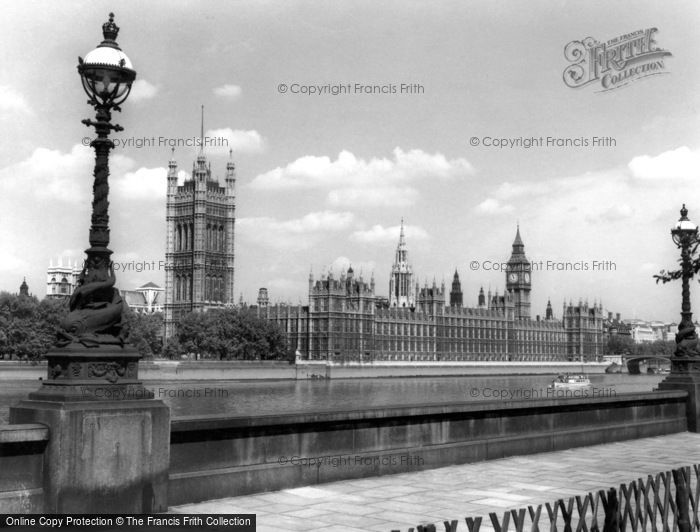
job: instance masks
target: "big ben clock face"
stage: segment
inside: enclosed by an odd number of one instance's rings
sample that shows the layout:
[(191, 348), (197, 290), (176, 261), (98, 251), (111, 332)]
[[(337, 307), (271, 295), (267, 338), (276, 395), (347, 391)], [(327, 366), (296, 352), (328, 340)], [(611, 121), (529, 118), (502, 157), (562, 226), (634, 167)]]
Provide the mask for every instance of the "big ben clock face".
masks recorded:
[(530, 281), (530, 275), (529, 273), (525, 273), (524, 275), (524, 279), (526, 283), (529, 283)]
[(509, 281), (512, 282), (516, 282), (517, 280), (517, 274), (515, 273), (510, 273), (509, 276)]

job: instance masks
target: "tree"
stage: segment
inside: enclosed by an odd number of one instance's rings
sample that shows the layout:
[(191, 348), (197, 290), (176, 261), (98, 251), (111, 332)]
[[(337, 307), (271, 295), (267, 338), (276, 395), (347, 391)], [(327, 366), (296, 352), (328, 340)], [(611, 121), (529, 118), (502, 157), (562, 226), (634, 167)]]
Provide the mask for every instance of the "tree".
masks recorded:
[(174, 336), (165, 341), (165, 344), (163, 348), (163, 356), (168, 359), (172, 360), (174, 359), (176, 360), (181, 358), (181, 356), (185, 354), (185, 350), (180, 343), (177, 336)]
[(123, 319), (126, 321), (128, 330), (127, 341), (133, 346), (144, 356), (157, 356), (161, 354), (163, 346), (162, 341), (163, 317), (162, 313), (144, 314), (137, 313), (128, 308), (124, 313)]
[(223, 309), (204, 312), (193, 312), (184, 317), (178, 330), (177, 341), (184, 351), (194, 353), (203, 357), (221, 360), (290, 360), (292, 355), (286, 344), (286, 339), (282, 331), (271, 322), (257, 317), (254, 312), (248, 309)]
[(628, 335), (611, 334), (608, 338), (606, 348), (606, 354), (611, 355), (619, 355), (632, 353), (635, 349), (635, 345), (633, 339)]
[(40, 303), (35, 296), (20, 296), (2, 292), (0, 296), (0, 354), (22, 360), (36, 361), (52, 347), (55, 341), (57, 329), (61, 320), (68, 312), (67, 301), (63, 299), (57, 300), (44, 299)]
[(211, 348), (211, 340), (214, 333), (211, 314), (206, 312), (191, 312), (182, 319), (179, 325), (177, 335), (178, 342), (185, 353), (194, 353), (196, 357), (202, 356), (208, 354)]

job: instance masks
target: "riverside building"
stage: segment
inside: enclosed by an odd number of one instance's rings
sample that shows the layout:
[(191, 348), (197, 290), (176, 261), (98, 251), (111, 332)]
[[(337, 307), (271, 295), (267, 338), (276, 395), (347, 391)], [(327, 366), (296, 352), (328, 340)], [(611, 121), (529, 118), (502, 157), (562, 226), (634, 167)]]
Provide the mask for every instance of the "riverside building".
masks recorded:
[(286, 334), (290, 346), (302, 359), (344, 361), (561, 361), (595, 360), (603, 354), (603, 310), (601, 305), (564, 303), (561, 318), (556, 318), (550, 301), (543, 317), (531, 317), (530, 294), (532, 286), (531, 269), (518, 228), (506, 270), (506, 289), (503, 295), (479, 292), (477, 306), (470, 308), (462, 306), (462, 292), (459, 274), (455, 271), (450, 293), (446, 294), (444, 283), (420, 286), (412, 283), (413, 271), (410, 265), (402, 224), (395, 260), (391, 272), (389, 299), (377, 296), (373, 275), (368, 283), (351, 268), (336, 277), (331, 272), (316, 280), (311, 274), (308, 281), (309, 301), (308, 306), (270, 305), (266, 289), (260, 289), (265, 296), (258, 298), (257, 314), (278, 324)]

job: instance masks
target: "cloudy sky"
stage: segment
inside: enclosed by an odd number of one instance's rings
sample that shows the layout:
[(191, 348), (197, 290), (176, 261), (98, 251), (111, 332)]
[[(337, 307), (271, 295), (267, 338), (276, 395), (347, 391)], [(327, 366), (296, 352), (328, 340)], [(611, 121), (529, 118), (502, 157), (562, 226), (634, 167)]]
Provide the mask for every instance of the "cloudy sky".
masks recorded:
[[(680, 286), (656, 286), (652, 274), (675, 264), (676, 252), (668, 232), (683, 201), (700, 222), (700, 61), (700, 3), (598, 2), (401, 1), (309, 2), (276, 0), (264, 2), (150, 2), (145, 4), (104, 2), (4, 2), (0, 28), (4, 60), (0, 64), (0, 290), (16, 291), (24, 275), (35, 294), (45, 294), (45, 270), (51, 258), (78, 259), (88, 244), (93, 153), (82, 141), (90, 132), (79, 120), (93, 115), (79, 84), (76, 62), (101, 41), (101, 25), (111, 9), (121, 30), (118, 40), (138, 71), (137, 84), (116, 121), (126, 129), (116, 136), (123, 143), (155, 138), (151, 146), (118, 146), (111, 158), (111, 229), (115, 262), (156, 263), (156, 271), (118, 273), (118, 286), (131, 289), (150, 280), (162, 285), (165, 273), (157, 267), (165, 252), (165, 168), (171, 152), (162, 139), (191, 139), (199, 134), (200, 105), (204, 105), (207, 136), (227, 138), (237, 166), (236, 293), (252, 302), (260, 286), (268, 287), (272, 301), (306, 302), (307, 277), (351, 264), (368, 278), (374, 271), (379, 294), (385, 295), (400, 222), (404, 217), (411, 262), (420, 282), (449, 282), (456, 267), (460, 271), (467, 304), (475, 304), (479, 286), (503, 292), (505, 275), (491, 265), (507, 260), (518, 221), (528, 257), (544, 266), (533, 275), (533, 314), (542, 313), (549, 297), (559, 315), (562, 300), (602, 300), (605, 308), (628, 317), (674, 320), (678, 314)], [(653, 27), (655, 47), (671, 53), (655, 57), (664, 64), (654, 75), (604, 91), (602, 79), (574, 89), (564, 83), (566, 44), (591, 37), (603, 43)], [(227, 155), (225, 147), (206, 150), (215, 175), (223, 178)], [(181, 147), (174, 152), (184, 179), (196, 155), (196, 148)], [(543, 146), (493, 146), (493, 139), (543, 138)], [(576, 146), (547, 146), (547, 137), (568, 140)], [(585, 271), (556, 271), (560, 262)], [(370, 94), (355, 86), (382, 86)], [(301, 94), (326, 85), (325, 94)], [(695, 285), (694, 305), (700, 304), (700, 287)], [(613, 139), (593, 147), (593, 137)], [(329, 94), (334, 87), (350, 85), (339, 94)], [(419, 89), (402, 93), (401, 84)]]

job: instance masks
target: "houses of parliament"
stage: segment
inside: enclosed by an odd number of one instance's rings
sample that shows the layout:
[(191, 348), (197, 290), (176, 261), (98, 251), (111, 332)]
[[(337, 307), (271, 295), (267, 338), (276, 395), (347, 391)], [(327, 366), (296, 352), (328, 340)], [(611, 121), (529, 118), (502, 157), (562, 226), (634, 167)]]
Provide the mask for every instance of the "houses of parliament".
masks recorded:
[[(444, 284), (421, 287), (415, 282), (402, 222), (390, 278), (388, 298), (377, 295), (373, 275), (368, 283), (351, 268), (336, 277), (330, 272), (316, 280), (311, 274), (308, 281), (308, 305), (270, 305), (267, 290), (261, 287), (255, 308), (258, 315), (276, 323), (287, 336), (289, 347), (304, 359), (351, 361), (394, 360), (401, 361), (553, 361), (591, 359), (603, 354), (603, 308), (596, 304), (564, 304), (561, 317), (557, 318), (549, 302), (543, 317), (531, 317), (530, 293), (532, 288), (531, 268), (518, 227), (505, 274), (505, 290), (503, 295), (479, 292), (477, 307), (465, 307), (459, 274), (455, 271), (449, 295)], [(201, 149), (193, 165), (191, 176), (178, 186), (178, 165), (172, 157), (168, 164), (166, 221), (167, 225), (165, 297), (164, 306), (166, 339), (173, 335), (180, 320), (189, 312), (234, 306), (235, 165), (230, 159), (226, 166), (223, 185), (215, 177)]]
[(290, 346), (302, 359), (343, 361), (551, 361), (592, 360), (603, 354), (603, 310), (601, 305), (583, 303), (563, 305), (561, 318), (557, 318), (549, 301), (543, 317), (531, 317), (530, 293), (532, 288), (531, 265), (525, 254), (525, 247), (518, 227), (505, 273), (505, 291), (502, 295), (479, 292), (477, 307), (464, 307), (459, 273), (455, 271), (449, 295), (444, 284), (420, 287), (415, 281), (402, 225), (390, 278), (388, 298), (376, 296), (374, 277), (367, 282), (350, 268), (336, 278), (331, 272), (316, 280), (310, 275), (308, 282), (309, 306), (270, 305), (266, 288), (260, 289), (257, 308), (258, 315), (277, 323), (286, 335)]

